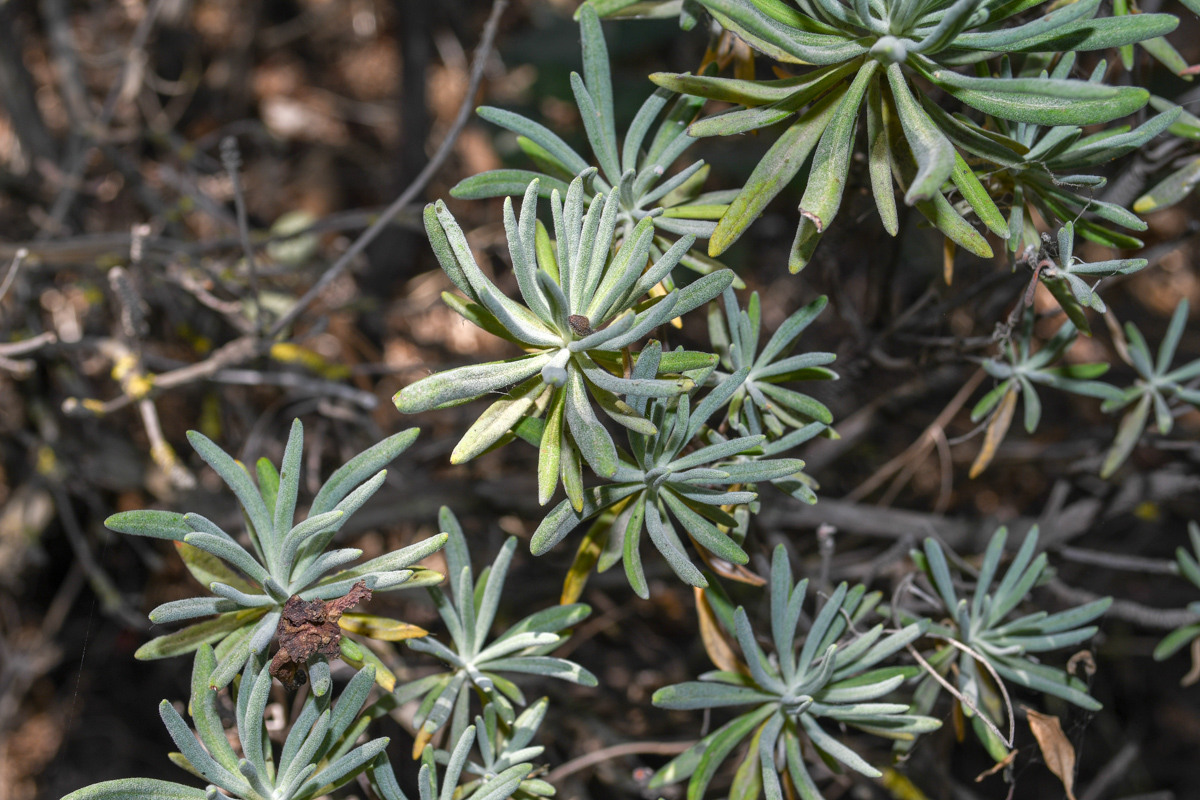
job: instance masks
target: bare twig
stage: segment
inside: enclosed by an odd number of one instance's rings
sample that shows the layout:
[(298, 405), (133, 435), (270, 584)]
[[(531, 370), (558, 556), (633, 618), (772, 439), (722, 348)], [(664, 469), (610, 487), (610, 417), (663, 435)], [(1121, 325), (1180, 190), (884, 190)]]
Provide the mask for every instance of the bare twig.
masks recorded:
[(269, 336), (274, 337), (292, 323), (348, 266), (384, 229), (398, 213), (416, 198), (447, 158), (470, 115), (497, 31), (501, 15), (509, 0), (494, 0), (491, 11), (474, 55), (469, 83), (457, 116), (435, 154), (413, 181), (379, 217), (325, 272), (318, 280), (269, 330)]
[(631, 755), (678, 755), (693, 746), (696, 742), (688, 741), (686, 742), (634, 742), (606, 747), (571, 760), (552, 770), (545, 778), (547, 782), (554, 784), (575, 773), (587, 768), (611, 759)]
[(244, 194), (240, 177), (241, 158), (236, 139), (230, 136), (222, 140), (220, 148), (223, 165), (231, 180), (235, 203), (237, 227), (249, 275), (249, 286), (253, 300), (255, 312), (255, 328), (260, 336), (265, 335), (266, 323), (261, 302), (256, 259), (251, 242)]
[(1125, 776), (1140, 754), (1140, 746), (1134, 740), (1126, 743), (1095, 777), (1081, 796), (1079, 800), (1099, 800), (1111, 788)]
[(28, 255), (28, 250), (25, 248), (20, 248), (15, 253), (8, 272), (2, 284), (0, 284), (0, 301), (4, 297), (14, 281), (17, 274), (24, 260)]
[(1101, 566), (1109, 569), (1157, 574), (1179, 574), (1174, 562), (1163, 559), (1157, 559), (1071, 547), (1064, 547), (1057, 551), (1061, 557), (1074, 562)]
[[(1158, 630), (1169, 630), (1182, 626), (1200, 622), (1200, 615), (1181, 609), (1162, 609), (1150, 607), (1124, 599), (1115, 599), (1103, 616), (1112, 617), (1134, 623), (1143, 627)], [(1083, 604), (1100, 599), (1102, 595), (1071, 587), (1056, 578), (1048, 582), (1046, 586), (1052, 593), (1061, 599), (1073, 604)]]
[(900, 475), (880, 505), (888, 505), (917, 467), (932, 451), (937, 443), (937, 430), (944, 435), (945, 428), (966, 402), (987, 375), (982, 369), (978, 369), (961, 388), (951, 401), (916, 441), (900, 454), (888, 462), (847, 495), (847, 500), (854, 501), (864, 498), (881, 486), (890, 477), (899, 471)]
[(267, 372), (243, 369), (225, 369), (211, 375), (211, 380), (223, 383), (246, 385), (258, 385), (269, 384), (298, 390), (309, 395), (334, 397), (351, 402), (366, 410), (372, 410), (377, 407), (379, 401), (376, 395), (340, 383), (312, 378), (290, 372)]
[(126, 82), (130, 70), (139, 60), (138, 54), (143, 50), (164, 0), (153, 0), (146, 9), (131, 38), (117, 78), (110, 87), (103, 106), (90, 131), (85, 133), (84, 142), (68, 155), (68, 163), (63, 184), (48, 215), (48, 219), (36, 238), (42, 240), (57, 232), (76, 198), (81, 177), (86, 165), (91, 146), (87, 141), (102, 136), (112, 119)]
[(76, 558), (87, 575), (90, 584), (98, 597), (104, 612), (136, 630), (145, 630), (148, 626), (148, 620), (138, 614), (127, 604), (115, 584), (95, 558), (83, 529), (76, 516), (68, 494), (61, 482), (52, 480), (50, 486), (65, 533)]
[(57, 342), (57, 335), (51, 331), (47, 331), (32, 337), (16, 342), (0, 344), (0, 357), (10, 357), (23, 355), (37, 351), (43, 347)]
[[(161, 391), (174, 388), (206, 378), (227, 367), (242, 363), (270, 349), (266, 343), (254, 336), (243, 336), (221, 347), (205, 360), (153, 376), (154, 390)], [(72, 397), (63, 402), (63, 412), (69, 415), (91, 414), (101, 416), (129, 406), (138, 399), (128, 394), (123, 394), (108, 401), (82, 400)]]

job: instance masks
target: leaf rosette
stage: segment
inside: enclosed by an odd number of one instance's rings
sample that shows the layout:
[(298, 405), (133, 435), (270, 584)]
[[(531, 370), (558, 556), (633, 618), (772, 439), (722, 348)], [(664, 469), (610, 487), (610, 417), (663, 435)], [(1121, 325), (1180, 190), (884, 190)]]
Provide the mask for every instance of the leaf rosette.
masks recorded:
[(1107, 399), (1119, 394), (1119, 390), (1109, 384), (1095, 380), (1108, 372), (1108, 363), (1075, 363), (1056, 366), (1078, 337), (1078, 332), (1071, 321), (1065, 321), (1051, 339), (1035, 352), (1032, 348), (1035, 313), (1031, 306), (1026, 310), (1019, 338), (1014, 342), (1011, 338), (1000, 343), (1001, 358), (991, 358), (983, 362), (982, 368), (999, 383), (980, 399), (971, 412), (972, 423), (987, 419), (983, 446), (969, 473), (973, 479), (986, 469), (1007, 434), (1015, 415), (1018, 397), (1023, 400), (1023, 424), (1027, 433), (1034, 434), (1041, 420), (1042, 406), (1036, 387), (1042, 386), (1083, 396)]
[[(215, 688), (225, 687), (252, 657), (265, 653), (276, 636), (285, 603), (294, 595), (305, 601), (341, 599), (358, 583), (375, 592), (439, 583), (441, 575), (413, 565), (444, 546), (445, 533), (391, 553), (348, 567), (363, 555), (359, 548), (328, 549), (339, 529), (384, 484), (385, 466), (410, 446), (420, 432), (415, 428), (393, 435), (355, 457), (332, 474), (315, 496), (304, 520), (294, 524), (302, 467), (303, 426), (297, 418), (291, 428), (280, 471), (265, 457), (256, 463), (257, 487), (245, 467), (204, 435), (189, 430), (189, 443), (235, 493), (241, 506), (249, 548), (201, 514), (150, 510), (123, 512), (109, 517), (104, 524), (116, 532), (175, 541), (187, 568), (213, 595), (163, 603), (150, 613), (151, 622), (162, 624), (216, 616), (147, 642), (134, 655), (140, 659), (155, 659), (191, 652), (204, 645), (213, 645), (220, 664), (212, 673)], [(344, 614), (337, 623), (343, 631), (394, 641), (426, 634), (422, 629), (394, 620), (363, 614)], [(343, 636), (340, 642), (342, 658), (358, 667), (371, 663), (382, 686), (392, 689), (395, 677), (371, 652)], [(309, 675), (316, 693), (323, 694), (329, 687), (329, 666), (324, 656), (316, 655), (308, 661)]]
[[(1128, 209), (1093, 196), (1108, 183), (1104, 177), (1084, 172), (1141, 148), (1151, 139), (1176, 126), (1182, 110), (1166, 108), (1133, 131), (1127, 124), (1085, 135), (1080, 125), (1045, 126), (994, 117), (983, 127), (963, 115), (949, 115), (925, 97), (922, 104), (967, 159), (955, 169), (971, 168), (981, 187), (975, 187), (970, 176), (963, 175), (957, 182), (964, 198), (982, 222), (997, 235), (1007, 238), (1009, 252), (1020, 256), (1027, 248), (1040, 248), (1034, 214), (1059, 225), (1071, 225), (1084, 238), (1113, 248), (1141, 248), (1142, 241), (1117, 230), (1113, 226), (1139, 232), (1146, 230), (1148, 225)], [(1052, 54), (1027, 57), (1018, 78), (1022, 80), (1058, 81), (1068, 78), (1075, 64), (1075, 52), (1068, 52), (1052, 64)], [(1105, 73), (1106, 62), (1101, 60), (1087, 81), (1098, 86)], [(996, 204), (1007, 198), (1010, 210), (1006, 221)], [(1001, 77), (1013, 77), (1007, 57), (1001, 63)]]
[[(1188, 523), (1188, 533), (1192, 552), (1181, 546), (1176, 550), (1176, 568), (1179, 573), (1200, 590), (1200, 525), (1193, 521)], [(1164, 661), (1200, 637), (1200, 621), (1182, 625), (1171, 632), (1157, 645), (1153, 653), (1154, 660)], [(1188, 603), (1187, 610), (1193, 614), (1200, 615), (1200, 600)]]
[[(1042, 577), (1049, 563), (1045, 552), (1035, 556), (1039, 535), (1036, 525), (1029, 532), (1003, 576), (996, 585), (1008, 531), (1002, 527), (995, 532), (984, 555), (971, 597), (960, 599), (942, 546), (932, 538), (925, 539), (923, 552), (913, 550), (911, 557), (928, 579), (947, 621), (929, 627), (928, 634), (947, 642), (926, 658), (943, 679), (954, 669), (958, 690), (975, 708), (963, 708), (981, 742), (999, 762), (1009, 750), (997, 732), (1005, 722), (1007, 692), (999, 681), (1006, 681), (1065, 700), (1087, 710), (1098, 711), (1102, 705), (1088, 694), (1086, 685), (1080, 679), (1039, 661), (1035, 655), (1079, 644), (1091, 638), (1098, 628), (1086, 624), (1100, 617), (1112, 603), (1111, 596), (1057, 613), (1038, 611), (1012, 619), (1008, 619)], [(943, 686), (933, 675), (926, 675), (915, 693), (914, 704), (923, 714), (931, 710)], [(986, 713), (991, 723), (990, 728), (977, 717)]]
[(1200, 408), (1200, 391), (1188, 385), (1200, 375), (1200, 358), (1172, 371), (1171, 366), (1188, 320), (1190, 305), (1185, 297), (1179, 301), (1154, 359), (1143, 334), (1133, 323), (1126, 323), (1125, 332), (1129, 359), (1138, 376), (1134, 384), (1105, 401), (1101, 409), (1110, 413), (1132, 406), (1122, 417), (1117, 434), (1101, 468), (1101, 477), (1110, 477), (1128, 457), (1144, 432), (1152, 410), (1158, 433), (1165, 436), (1173, 430), (1175, 414), (1168, 400)]
[(591, 612), (585, 604), (558, 605), (525, 617), (495, 639), (488, 641), (516, 544), (516, 537), (508, 538), (493, 563), (475, 579), (472, 572), (469, 550), (460, 525), (450, 509), (442, 508), (439, 519), (449, 536), (444, 552), (452, 597), (437, 586), (428, 589), (451, 638), (450, 646), (432, 637), (408, 640), (409, 648), (435, 657), (451, 668), (407, 683), (394, 692), (396, 703), (423, 698), (413, 720), (419, 731), (413, 755), (419, 755), (435, 733), (450, 721), (449, 741), (457, 741), (469, 723), (471, 689), (510, 726), (515, 724), (514, 704), (525, 705), (524, 693), (504, 673), (552, 677), (587, 686), (597, 686), (596, 678), (586, 669), (568, 660), (549, 656), (570, 635), (560, 633), (584, 620)]
[[(1117, 47), (1163, 35), (1179, 25), (1172, 14), (1146, 14), (1096, 18), (1101, 0), (1080, 0), (1021, 24), (1003, 25), (1041, 3), (994, 0), (883, 0), (879, 2), (824, 0), (699, 0), (719, 24), (780, 63), (813, 67), (803, 74), (766, 81), (660, 73), (651, 78), (665, 88), (736, 105), (731, 111), (695, 122), (688, 130), (692, 136), (734, 135), (791, 120), (720, 220), (709, 242), (709, 254), (717, 257), (735, 241), (812, 157), (789, 262), (793, 273), (808, 264), (819, 240), (839, 212), (848, 179), (859, 115), (866, 107), (868, 164), (873, 195), (885, 229), (894, 236), (900, 230), (892, 180), (904, 191), (904, 199), (959, 246), (985, 258), (993, 254), (985, 238), (947, 201), (942, 188), (950, 181), (966, 196), (986, 197), (956, 151), (943, 114), (931, 114), (911, 80), (918, 77), (969, 107), (994, 118), (1035, 125), (1093, 125), (1126, 116), (1146, 105), (1149, 93), (1136, 87), (1114, 87), (1066, 78), (1024, 78), (990, 74), (984, 62), (995, 55), (1092, 50)], [(975, 76), (957, 71), (963, 65), (976, 65)]]
[(882, 623), (860, 632), (857, 628), (878, 600), (878, 595), (867, 597), (865, 587), (840, 584), (815, 616), (806, 637), (797, 637), (808, 580), (793, 585), (790, 564), (783, 544), (774, 550), (770, 582), (770, 614), (775, 653), (769, 658), (759, 647), (744, 608), (739, 607), (734, 616), (735, 636), (745, 658), (745, 672), (717, 671), (701, 676), (701, 680), (662, 688), (653, 695), (654, 706), (671, 709), (707, 709), (744, 706), (754, 707), (716, 730), (658, 772), (650, 784), (652, 788), (689, 778), (687, 800), (699, 800), (721, 764), (745, 738), (750, 737), (750, 747), (740, 772), (758, 771), (767, 799), (783, 798), (779, 773), (786, 769), (795, 790), (804, 798), (821, 798), (802, 756), (802, 742), (806, 739), (827, 763), (837, 762), (871, 778), (883, 774), (847, 745), (827, 732), (820, 722), (847, 726), (891, 739), (909, 740), (940, 727), (940, 720), (910, 713), (907, 703), (882, 702), (918, 670), (913, 667), (877, 667), (882, 662), (921, 637), (929, 622), (922, 620), (886, 635)]
[[(660, 88), (645, 100), (622, 140), (618, 139), (615, 121), (612, 78), (606, 43), (596, 10), (585, 4), (578, 11), (583, 53), (583, 76), (571, 73), (571, 84), (597, 171), (582, 187), (585, 202), (617, 190), (616, 235), (618, 242), (633, 236), (640, 220), (652, 219), (651, 259), (658, 259), (680, 237), (708, 238), (738, 190), (702, 191), (710, 168), (700, 159), (667, 177), (673, 165), (695, 141), (685, 133), (705, 101)], [(473, 199), (523, 194), (531, 182), (537, 180), (540, 196), (549, 197), (555, 188), (565, 195), (570, 180), (590, 167), (589, 161), (545, 126), (510, 111), (486, 106), (477, 109), (481, 117), (516, 134), (519, 146), (534, 162), (538, 170), (498, 169), (468, 177), (450, 190), (453, 197)], [(680, 258), (681, 265), (705, 275), (722, 266), (701, 252), (687, 248)], [(668, 290), (674, 286), (669, 273), (662, 280)]]
[[(581, 511), (565, 499), (545, 517), (533, 534), (529, 547), (536, 556), (547, 552), (585, 521), (595, 517), (600, 520), (589, 532), (580, 552), (598, 552), (596, 564), (602, 572), (622, 561), (631, 587), (643, 598), (650, 596), (639, 548), (645, 532), (679, 578), (692, 586), (707, 587), (707, 579), (688, 556), (683, 541), (671, 521), (673, 516), (699, 551), (739, 566), (748, 562), (748, 555), (727, 531), (737, 526), (736, 519), (721, 507), (751, 503), (758, 495), (739, 489), (737, 485), (792, 476), (803, 468), (803, 462), (795, 459), (757, 459), (731, 463), (738, 454), (759, 453), (767, 437), (760, 435), (723, 439), (683, 452), (696, 440), (705, 424), (729, 399), (745, 379), (747, 368), (725, 378), (701, 400), (688, 393), (673, 400), (634, 398), (634, 408), (653, 422), (655, 433), (628, 432), (629, 452), (622, 451), (611, 483), (586, 490)], [(634, 378), (655, 373), (662, 346), (653, 340), (643, 351), (633, 372)]]
[(171, 754), (172, 762), (209, 784), (206, 790), (166, 781), (147, 779), (126, 779), (94, 784), (71, 793), (63, 800), (116, 800), (120, 798), (153, 798), (157, 800), (216, 800), (229, 796), (241, 800), (306, 800), (327, 795), (351, 781), (382, 755), (390, 740), (384, 737), (357, 744), (364, 731), (358, 717), (375, 681), (374, 666), (364, 667), (350, 680), (335, 704), (328, 695), (309, 695), (289, 731), (277, 758), (263, 716), (271, 695), (272, 681), (268, 665), (255, 657), (248, 661), (240, 682), (234, 686), (236, 729), (241, 754), (235, 750), (223, 728), (213, 676), (219, 666), (213, 649), (205, 643), (196, 650), (188, 712), (192, 719), (191, 727), (169, 701), (163, 700), (159, 707), (160, 716), (179, 751)]
[(673, 397), (688, 391), (715, 366), (716, 356), (679, 351), (662, 360), (656, 373), (627, 377), (626, 364), (635, 360), (629, 348), (656, 328), (711, 300), (733, 282), (733, 272), (723, 269), (697, 279), (684, 288), (646, 299), (647, 292), (671, 272), (694, 239), (686, 235), (647, 267), (654, 233), (652, 220), (645, 217), (615, 249), (613, 243), (619, 205), (618, 190), (593, 196), (584, 213), (585, 173), (573, 179), (563, 199), (556, 190), (550, 193), (556, 240), (552, 243), (536, 219), (538, 179), (532, 181), (525, 192), (519, 220), (506, 197), (504, 214), (513, 268), (525, 306), (505, 296), (480, 270), (462, 232), (443, 202), (425, 207), (425, 226), (443, 269), (467, 299), (444, 292), (443, 299), (467, 320), (524, 348), (526, 355), (498, 362), (461, 367), (429, 376), (402, 389), (393, 399), (401, 413), (412, 413), (459, 404), (507, 388), (507, 396), (491, 405), (463, 436), (451, 455), (452, 464), (464, 462), (499, 444), (525, 421), (540, 449), (538, 469), (539, 503), (547, 504), (560, 480), (577, 509), (583, 502), (581, 459), (600, 477), (611, 478), (618, 468), (616, 445), (593, 411), (589, 397), (613, 420), (632, 430), (652, 435), (655, 426), (621, 397)]

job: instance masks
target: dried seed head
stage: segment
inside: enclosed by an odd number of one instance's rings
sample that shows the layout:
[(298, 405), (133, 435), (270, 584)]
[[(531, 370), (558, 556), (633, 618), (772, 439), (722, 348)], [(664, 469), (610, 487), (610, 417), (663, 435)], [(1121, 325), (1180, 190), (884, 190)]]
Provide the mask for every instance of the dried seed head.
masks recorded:
[(569, 325), (574, 333), (580, 337), (585, 337), (594, 333), (589, 320), (586, 316), (580, 315), (570, 315), (568, 318)]

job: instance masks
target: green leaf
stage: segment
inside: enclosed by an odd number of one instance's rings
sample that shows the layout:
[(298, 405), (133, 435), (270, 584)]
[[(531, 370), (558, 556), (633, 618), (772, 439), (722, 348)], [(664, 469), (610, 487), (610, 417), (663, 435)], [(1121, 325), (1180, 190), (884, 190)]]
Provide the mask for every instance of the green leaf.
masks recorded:
[(209, 644), (222, 640), (233, 631), (243, 628), (247, 628), (266, 613), (267, 609), (259, 608), (226, 612), (213, 619), (186, 627), (174, 633), (155, 638), (140, 647), (134, 655), (137, 660), (152, 660), (191, 652), (204, 644)]
[(917, 174), (910, 182), (904, 201), (910, 206), (919, 201), (930, 200), (936, 194), (940, 194), (941, 187), (950, 177), (955, 165), (956, 153), (954, 148), (912, 96), (900, 65), (893, 63), (888, 66), (887, 75), (896, 107), (906, 138), (918, 165)]
[(879, 81), (872, 81), (868, 90), (867, 105), (867, 149), (869, 172), (873, 196), (882, 222), (886, 231), (894, 237), (899, 233), (899, 223), (892, 181), (891, 160), (886, 131), (885, 110), (882, 100)]
[(61, 800), (205, 800), (207, 794), (202, 790), (171, 782), (146, 778), (130, 778), (103, 782), (84, 787), (68, 794)]
[(807, 264), (820, 236), (832, 221), (838, 210), (845, 190), (859, 109), (868, 86), (874, 77), (879, 62), (873, 61), (864, 62), (850, 88), (842, 97), (816, 148), (813, 158), (814, 165), (800, 204), (801, 217), (789, 259), (789, 270), (795, 274)]
[(590, 168), (588, 162), (565, 143), (561, 138), (544, 126), (515, 113), (496, 108), (484, 106), (477, 109), (477, 113), (481, 118), (528, 138), (546, 150), (570, 171), (571, 175), (576, 175)]
[(931, 81), (968, 106), (1002, 119), (1044, 125), (1092, 125), (1130, 115), (1145, 106), (1149, 99), (1148, 91), (1135, 87), (1114, 87), (1077, 80), (1040, 78), (975, 78), (941, 69), (926, 74)]
[(1162, 661), (1170, 657), (1200, 636), (1200, 623), (1193, 623), (1176, 629), (1166, 636), (1154, 649), (1153, 656), (1156, 661)]
[(996, 235), (1006, 239), (1009, 237), (1008, 223), (974, 172), (957, 152), (954, 152), (955, 165), (952, 175), (952, 180), (982, 222)]
[(175, 512), (151, 510), (137, 510), (114, 514), (105, 520), (105, 527), (117, 532), (133, 535), (172, 540), (181, 541), (194, 530), (184, 521), (184, 515)]
[(1200, 183), (1200, 158), (1199, 156), (1174, 172), (1135, 201), (1132, 209), (1140, 214), (1146, 214), (1172, 206), (1187, 197)]
[(1100, 476), (1107, 479), (1112, 476), (1129, 455), (1139, 440), (1145, 428), (1152, 402), (1151, 393), (1145, 393), (1134, 407), (1126, 413), (1121, 422), (1116, 436), (1101, 468)]
[(557, 178), (539, 172), (517, 169), (500, 169), (485, 172), (466, 178), (454, 186), (450, 191), (452, 197), (463, 199), (478, 199), (507, 196), (522, 196), (533, 179), (539, 181), (538, 194), (543, 197), (549, 197), (552, 191), (557, 190), (561, 193), (566, 193), (567, 183)]
[(845, 91), (845, 87), (838, 87), (828, 94), (797, 119), (775, 142), (758, 163), (741, 191), (721, 218), (709, 241), (708, 254), (715, 257), (727, 250), (758, 217), (769, 202), (781, 192), (802, 167), (828, 125)]
[(187, 431), (187, 437), (192, 446), (205, 462), (216, 471), (238, 498), (253, 528), (255, 536), (264, 547), (264, 554), (268, 559), (268, 564), (273, 558), (275, 549), (272, 539), (273, 521), (267, 511), (264, 501), (243, 466), (208, 438), (197, 431)]
[(549, 502), (558, 484), (560, 471), (565, 394), (558, 390), (552, 397), (540, 441), (538, 467), (538, 493), (539, 505), (544, 505)]
[(507, 360), (471, 365), (438, 373), (406, 386), (392, 398), (397, 408), (403, 413), (417, 413), (474, 399), (490, 392), (519, 383), (538, 373), (551, 358), (550, 353), (540, 353)]
[(451, 465), (464, 463), (484, 452), (509, 431), (518, 421), (532, 410), (535, 402), (549, 386), (543, 382), (540, 375), (535, 375), (511, 391), (508, 397), (492, 404), (465, 433), (453, 450), (450, 459)]
[[(1077, 0), (1022, 25), (984, 32), (960, 33), (953, 42), (953, 46), (967, 49), (1007, 51), (1006, 47), (1018, 46), (1023, 42), (1033, 37), (1046, 36), (1065, 25), (1085, 17), (1089, 18), (1095, 15), (1101, 0)], [(1001, 18), (998, 12), (994, 12), (989, 21), (997, 21)], [(1027, 3), (1028, 7), (1039, 4), (1044, 0), (1037, 0), (1037, 3)]]
[(713, 682), (690, 682), (665, 687), (656, 691), (651, 699), (655, 706), (667, 709), (684, 710), (712, 708), (768, 702), (774, 699), (773, 695), (751, 687), (735, 686)]
[(176, 549), (189, 572), (206, 589), (214, 582), (220, 582), (247, 594), (253, 594), (260, 591), (257, 587), (230, 569), (217, 557), (205, 551), (184, 542), (180, 541), (175, 543)]
[(1178, 18), (1170, 14), (1143, 13), (1121, 17), (1108, 17), (1079, 21), (1065, 25), (1045, 34), (1018, 39), (1009, 44), (987, 46), (986, 49), (1011, 53), (1037, 53), (1075, 51), (1080, 52), (1113, 48), (1136, 43), (1162, 36), (1174, 30), (1179, 24)]

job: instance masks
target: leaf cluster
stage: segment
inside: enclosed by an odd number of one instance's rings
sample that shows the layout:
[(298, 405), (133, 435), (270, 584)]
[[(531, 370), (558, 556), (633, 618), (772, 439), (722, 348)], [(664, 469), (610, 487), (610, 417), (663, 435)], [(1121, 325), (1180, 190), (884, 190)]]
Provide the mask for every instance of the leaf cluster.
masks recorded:
[[(838, 213), (848, 181), (859, 117), (865, 106), (867, 119), (867, 154), (872, 190), (884, 226), (893, 236), (900, 230), (892, 181), (904, 192), (904, 198), (952, 241), (984, 258), (992, 255), (989, 244), (946, 199), (943, 186), (952, 182), (996, 234), (1008, 239), (1008, 228), (958, 150), (964, 137), (989, 139), (940, 109), (912, 83), (918, 77), (970, 108), (998, 120), (1034, 126), (1077, 126), (1099, 124), (1131, 114), (1146, 104), (1150, 93), (1135, 87), (1115, 87), (1066, 77), (1017, 77), (1009, 73), (992, 74), (984, 62), (995, 55), (1096, 50), (1125, 45), (1163, 35), (1177, 27), (1178, 19), (1162, 13), (1096, 18), (1101, 0), (1079, 0), (1025, 23), (1002, 26), (1038, 3), (991, 0), (884, 0), (846, 4), (833, 0), (796, 0), (794, 7), (777, 0), (698, 0), (719, 24), (778, 62), (812, 67), (799, 75), (764, 81), (662, 73), (651, 77), (662, 87), (736, 105), (733, 110), (695, 122), (688, 130), (693, 136), (734, 135), (791, 120), (720, 220), (710, 240), (709, 251), (714, 257), (728, 248), (810, 159), (812, 164), (800, 204), (800, 220), (788, 263), (794, 273), (808, 263), (819, 239)], [(974, 76), (957, 71), (973, 64)]]
[[(947, 621), (929, 626), (928, 635), (944, 641), (927, 659), (942, 680), (929, 673), (915, 692), (915, 705), (925, 713), (932, 708), (947, 676), (953, 670), (958, 692), (970, 702), (962, 712), (971, 717), (976, 734), (997, 760), (1003, 759), (1012, 743), (1003, 741), (997, 732), (1007, 703), (1007, 715), (1012, 713), (1003, 680), (1060, 698), (1093, 712), (1101, 708), (1081, 680), (1037, 660), (1033, 655), (1076, 645), (1092, 637), (1098, 628), (1085, 625), (1105, 613), (1113, 598), (1104, 598), (1055, 614), (1040, 610), (1014, 619), (1009, 618), (1047, 571), (1048, 558), (1045, 553), (1036, 555), (1039, 532), (1034, 525), (1001, 578), (999, 571), (1007, 540), (1007, 528), (1001, 527), (992, 535), (969, 598), (959, 596), (945, 553), (936, 539), (926, 538), (923, 551), (913, 551), (910, 555), (935, 591), (930, 599), (936, 602)], [(986, 713), (991, 725), (977, 718)]]
[[(651, 219), (654, 232), (649, 251), (654, 260), (670, 249), (676, 237), (708, 238), (737, 190), (703, 192), (709, 168), (701, 158), (669, 177), (664, 177), (693, 141), (685, 132), (698, 115), (704, 100), (659, 88), (644, 101), (623, 139), (618, 139), (615, 121), (612, 78), (606, 43), (596, 9), (585, 3), (578, 12), (583, 53), (583, 76), (571, 73), (571, 85), (597, 170), (583, 187), (584, 201), (616, 191), (617, 240), (629, 238), (643, 219)], [(538, 170), (508, 169), (492, 170), (466, 178), (450, 190), (453, 197), (472, 199), (523, 194), (531, 183), (537, 180), (540, 196), (549, 197), (554, 189), (565, 195), (569, 181), (590, 167), (589, 161), (546, 127), (508, 110), (485, 106), (478, 109), (479, 116), (516, 134), (518, 145), (535, 164)], [(686, 250), (679, 263), (704, 275), (722, 266), (698, 251)], [(674, 286), (669, 273), (661, 279), (668, 290)], [(651, 136), (654, 121), (662, 118)]]
[(555, 188), (550, 197), (556, 239), (552, 242), (536, 217), (539, 178), (532, 181), (525, 193), (519, 221), (506, 198), (505, 220), (512, 263), (524, 305), (507, 298), (479, 268), (459, 226), (441, 201), (425, 209), (426, 228), (442, 267), (468, 300), (445, 292), (443, 299), (467, 320), (522, 347), (528, 354), (507, 360), (452, 369), (417, 381), (398, 392), (393, 401), (403, 414), (456, 405), (505, 388), (509, 393), (486, 410), (455, 447), (451, 463), (462, 463), (512, 438), (512, 431), (523, 424), (540, 449), (538, 469), (539, 503), (547, 504), (560, 480), (576, 509), (583, 505), (582, 461), (601, 477), (610, 478), (617, 472), (616, 446), (590, 405), (593, 399), (606, 415), (626, 428), (650, 434), (655, 426), (629, 404), (624, 397), (674, 397), (688, 391), (697, 383), (689, 373), (710, 370), (717, 358), (708, 354), (679, 352), (661, 360), (655, 373), (629, 377), (625, 365), (634, 358), (628, 349), (659, 326), (709, 301), (733, 282), (733, 272), (723, 269), (697, 279), (686, 287), (643, 299), (677, 264), (694, 239), (687, 234), (647, 267), (653, 236), (653, 221), (646, 217), (616, 246), (614, 238), (620, 204), (619, 190), (593, 195), (585, 213), (584, 185), (592, 169), (574, 178), (563, 199)]
[[(413, 565), (444, 546), (445, 533), (369, 561), (347, 567), (363, 555), (359, 548), (328, 549), (340, 527), (384, 484), (385, 466), (410, 446), (420, 432), (414, 428), (391, 436), (348, 461), (329, 478), (315, 496), (303, 521), (295, 523), (302, 463), (303, 427), (298, 419), (293, 422), (280, 470), (264, 457), (256, 463), (257, 487), (245, 467), (204, 435), (190, 430), (187, 435), (194, 449), (235, 494), (240, 504), (249, 547), (201, 514), (150, 510), (123, 512), (109, 517), (104, 524), (114, 532), (173, 540), (190, 573), (213, 594), (165, 603), (150, 612), (150, 621), (161, 624), (214, 616), (146, 643), (134, 655), (140, 659), (155, 659), (191, 652), (204, 645), (213, 645), (219, 662), (211, 677), (215, 688), (226, 686), (253, 657), (264, 654), (276, 636), (284, 605), (292, 595), (305, 600), (329, 600), (342, 597), (360, 580), (373, 592), (420, 586), (441, 581), (441, 575)], [(341, 627), (381, 639), (396, 640), (425, 634), (423, 630), (398, 621), (361, 614), (344, 616)], [(342, 653), (351, 663), (372, 663), (380, 683), (390, 689), (395, 677), (372, 653), (342, 638)], [(323, 695), (329, 687), (329, 666), (323, 655), (311, 658), (308, 671), (316, 692)]]
[[(941, 726), (937, 719), (908, 713), (908, 703), (881, 702), (916, 672), (914, 668), (877, 666), (921, 637), (929, 623), (923, 620), (886, 634), (882, 623), (861, 631), (857, 628), (879, 600), (879, 595), (867, 596), (865, 587), (841, 584), (819, 609), (805, 637), (797, 637), (808, 585), (807, 578), (794, 585), (787, 551), (781, 543), (774, 552), (770, 582), (770, 616), (774, 653), (770, 658), (759, 648), (744, 607), (734, 612), (734, 632), (745, 659), (744, 670), (709, 672), (695, 681), (659, 689), (652, 698), (657, 707), (672, 709), (705, 709), (752, 706), (661, 769), (650, 785), (655, 787), (689, 778), (688, 800), (699, 800), (721, 764), (745, 738), (752, 739), (738, 776), (745, 781), (744, 772), (755, 773), (768, 800), (783, 798), (779, 773), (785, 771), (796, 793), (807, 800), (821, 796), (804, 763), (802, 742), (807, 741), (827, 762), (838, 762), (870, 778), (883, 774), (820, 724), (847, 725), (885, 738), (908, 740)], [(784, 759), (776, 760), (781, 749)]]
[[(417, 679), (395, 690), (396, 702), (422, 698), (413, 723), (421, 729), (414, 750), (418, 755), (435, 732), (451, 721), (449, 741), (457, 741), (468, 725), (472, 687), (487, 708), (493, 709), (505, 725), (515, 725), (514, 705), (525, 705), (524, 693), (504, 674), (528, 674), (552, 677), (588, 686), (598, 685), (592, 673), (570, 661), (547, 655), (563, 643), (569, 634), (559, 633), (583, 621), (591, 612), (585, 604), (559, 605), (528, 615), (492, 641), (488, 640), (516, 545), (516, 537), (509, 537), (492, 564), (474, 578), (467, 543), (457, 519), (449, 509), (442, 507), (439, 520), (448, 537), (445, 550), (450, 594), (435, 585), (427, 588), (450, 637), (449, 646), (432, 637), (408, 640), (409, 649), (431, 655), (445, 663), (450, 670)], [(495, 741), (494, 725), (479, 728), (489, 736), (489, 749)]]

